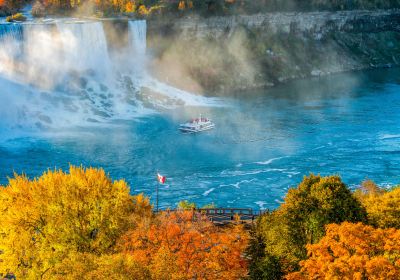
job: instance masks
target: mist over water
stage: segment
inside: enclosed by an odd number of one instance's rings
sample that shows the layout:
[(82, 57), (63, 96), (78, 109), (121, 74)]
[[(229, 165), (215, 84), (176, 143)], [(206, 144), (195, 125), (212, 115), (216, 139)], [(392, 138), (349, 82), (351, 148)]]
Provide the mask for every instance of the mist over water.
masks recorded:
[(186, 92), (160, 82), (153, 78), (147, 70), (146, 43), (146, 21), (142, 20), (126, 22), (126, 31), (118, 33), (111, 24), (106, 26), (103, 22), (71, 19), (61, 19), (45, 23), (30, 22), (25, 24), (0, 24), (0, 98), (3, 102), (0, 106), (0, 127), (4, 135), (4, 131), (18, 131), (22, 134), (29, 132), (45, 131), (69, 127), (84, 126), (109, 122), (116, 119), (130, 119), (156, 112), (160, 109), (188, 105), (206, 105), (214, 101)]
[[(241, 92), (221, 101), (230, 106), (176, 106), (172, 111), (164, 108), (154, 109), (159, 113), (145, 115), (132, 119), (116, 119), (82, 128), (75, 126), (57, 131), (51, 130), (35, 132), (25, 137), (13, 137), (0, 143), (0, 183), (5, 184), (14, 171), (18, 173), (24, 172), (30, 177), (38, 176), (46, 169), (60, 168), (67, 169), (69, 164), (103, 167), (113, 179), (125, 178), (131, 186), (132, 193), (143, 192), (154, 199), (157, 181), (155, 175), (157, 171), (167, 176), (167, 184), (160, 188), (160, 204), (163, 208), (176, 206), (177, 202), (184, 199), (190, 200), (202, 205), (213, 202), (218, 206), (262, 208), (275, 208), (281, 202), (289, 187), (297, 185), (304, 175), (314, 172), (323, 175), (340, 174), (346, 184), (353, 188), (366, 178), (372, 179), (382, 186), (399, 184), (400, 162), (400, 94), (400, 71), (396, 69), (338, 75), (322, 78), (298, 81), (272, 89), (250, 92)], [(183, 135), (177, 130), (178, 124), (201, 113), (213, 119), (217, 129), (197, 135)]]

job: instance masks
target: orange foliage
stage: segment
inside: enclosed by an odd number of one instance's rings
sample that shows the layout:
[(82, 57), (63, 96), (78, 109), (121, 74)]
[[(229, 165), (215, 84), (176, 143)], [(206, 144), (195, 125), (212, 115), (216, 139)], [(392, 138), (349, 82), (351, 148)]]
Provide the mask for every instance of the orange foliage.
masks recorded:
[(309, 259), (301, 262), (301, 268), (300, 272), (290, 274), (286, 277), (288, 280), (311, 279), (373, 279), (398, 280), (400, 276), (400, 231), (393, 228), (387, 229), (378, 229), (358, 223), (356, 224), (345, 222), (340, 225), (335, 224), (331, 224), (326, 227), (326, 236), (321, 239), (319, 243), (307, 246)]
[(189, 210), (169, 213), (165, 212), (159, 215), (154, 221), (146, 220), (139, 223), (137, 227), (122, 238), (120, 244), (122, 251), (132, 257), (135, 261), (148, 268), (154, 279), (238, 279), (245, 276), (247, 272), (247, 265), (242, 254), (247, 245), (248, 237), (242, 226), (238, 225), (228, 229), (219, 229), (202, 216), (194, 216)]
[(179, 10), (184, 10), (186, 7), (185, 0), (184, 2), (183, 0), (179, 2), (178, 7)]
[(127, 2), (125, 6), (125, 8), (126, 12), (130, 13), (135, 12), (135, 5), (131, 2)]

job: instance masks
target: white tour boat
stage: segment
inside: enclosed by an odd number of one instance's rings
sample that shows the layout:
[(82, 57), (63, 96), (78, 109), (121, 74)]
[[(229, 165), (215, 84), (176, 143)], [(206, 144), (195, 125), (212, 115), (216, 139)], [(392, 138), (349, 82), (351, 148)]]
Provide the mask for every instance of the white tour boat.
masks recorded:
[(195, 133), (212, 129), (216, 126), (215, 125), (210, 119), (200, 116), (199, 118), (195, 119), (192, 120), (186, 123), (179, 126), (179, 130), (182, 132), (187, 133)]

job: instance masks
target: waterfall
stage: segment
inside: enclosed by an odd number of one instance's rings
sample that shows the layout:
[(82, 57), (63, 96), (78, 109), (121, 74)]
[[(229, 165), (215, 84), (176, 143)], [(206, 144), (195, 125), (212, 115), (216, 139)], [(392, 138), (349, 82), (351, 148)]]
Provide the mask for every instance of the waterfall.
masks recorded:
[(146, 52), (146, 33), (147, 25), (145, 20), (136, 20), (134, 21), (129, 21), (129, 40), (130, 46), (134, 52), (136, 56), (144, 56)]
[(63, 56), (64, 64), (76, 71), (80, 72), (90, 70), (94, 70), (98, 73), (105, 74), (110, 66), (110, 61), (105, 34), (103, 28), (102, 22), (86, 22), (84, 23), (57, 23), (57, 26), (63, 47)]
[(22, 47), (23, 51), (22, 57), (17, 61), (20, 66), (17, 74), (19, 75), (18, 79), (21, 79), (28, 83), (47, 88), (52, 87), (55, 83), (60, 81), (63, 69), (56, 62), (60, 61), (61, 54), (60, 50), (61, 44), (57, 36), (53, 25), (43, 24), (23, 24), (23, 33), (24, 35)]
[(21, 53), (21, 43), (23, 40), (23, 30), (21, 24), (0, 24), (0, 44), (2, 47), (0, 50), (0, 62), (4, 62), (0, 66), (0, 72), (3, 72), (3, 68), (8, 67), (11, 62), (20, 57)]
[(9, 38), (11, 38), (15, 40), (21, 41), (23, 38), (22, 26), (19, 24), (0, 24), (0, 39)]
[[(102, 22), (70, 20), (59, 20), (53, 23), (0, 24), (0, 105), (0, 130), (6, 128), (47, 128), (78, 125), (106, 121), (112, 119), (128, 119), (145, 114), (158, 107), (171, 108), (184, 105), (200, 106), (211, 104), (204, 98), (181, 90), (156, 80), (146, 69), (146, 20), (128, 21), (128, 43), (125, 49), (114, 48), (112, 41), (108, 45), (107, 38), (120, 38), (115, 34), (106, 37)], [(107, 32), (114, 32), (111, 27)]]
[(157, 101), (155, 95), (152, 100), (152, 103), (165, 108), (172, 108), (178, 104), (182, 105), (183, 104), (193, 106), (200, 106), (207, 105), (214, 106), (218, 103), (216, 100), (197, 95), (174, 87), (157, 80), (146, 71), (146, 33), (147, 25), (145, 20), (136, 20), (134, 21), (129, 21), (129, 39), (131, 51), (131, 55), (133, 55), (135, 67), (139, 69), (139, 73), (134, 74), (140, 77), (138, 84), (143, 87), (147, 88), (154, 92), (162, 95), (170, 100), (160, 102), (160, 97)]

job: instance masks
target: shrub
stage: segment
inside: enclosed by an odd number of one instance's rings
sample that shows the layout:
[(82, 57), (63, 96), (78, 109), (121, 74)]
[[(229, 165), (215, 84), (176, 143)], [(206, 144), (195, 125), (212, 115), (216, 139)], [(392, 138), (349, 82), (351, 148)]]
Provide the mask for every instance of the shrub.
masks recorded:
[(196, 204), (194, 202), (190, 202), (187, 200), (183, 200), (178, 203), (177, 208), (183, 210), (191, 210), (196, 208)]
[(21, 22), (26, 20), (26, 18), (22, 13), (18, 13), (7, 17), (6, 20), (8, 22), (13, 22), (17, 21)]

